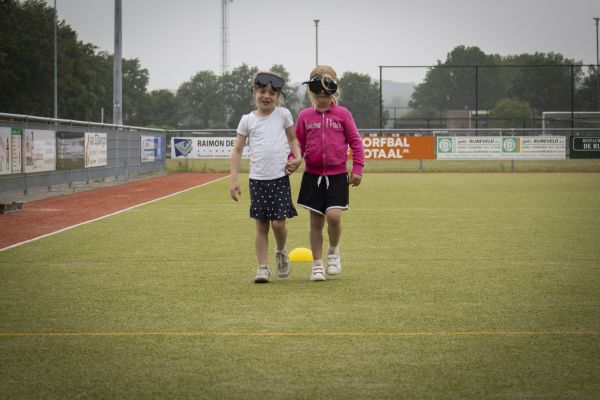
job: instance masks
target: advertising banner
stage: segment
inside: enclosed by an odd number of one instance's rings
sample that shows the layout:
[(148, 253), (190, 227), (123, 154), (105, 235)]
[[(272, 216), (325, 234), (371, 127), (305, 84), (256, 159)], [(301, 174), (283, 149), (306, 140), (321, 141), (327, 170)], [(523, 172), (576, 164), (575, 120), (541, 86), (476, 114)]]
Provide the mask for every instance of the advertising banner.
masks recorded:
[(18, 174), (22, 172), (22, 128), (11, 128), (11, 149), (12, 169), (12, 173)]
[(566, 138), (563, 136), (527, 136), (523, 137), (502, 137), (502, 150), (501, 159), (526, 159), (533, 160), (556, 159), (566, 159)]
[(501, 148), (501, 137), (449, 137), (437, 136), (437, 159), (496, 159), (500, 158)]
[(103, 166), (107, 165), (107, 133), (101, 133), (85, 132), (85, 167), (87, 168)]
[(365, 159), (435, 159), (435, 139), (431, 136), (396, 136), (376, 137), (365, 136), (363, 140)]
[(437, 159), (473, 160), (526, 159), (532, 160), (555, 159), (566, 159), (566, 142), (565, 137), (559, 136), (503, 137), (488, 136), (450, 137), (438, 136), (436, 145), (437, 153)]
[(570, 158), (600, 158), (600, 137), (576, 137), (570, 136)]
[(84, 133), (61, 132), (57, 132), (56, 139), (57, 137), (57, 170), (70, 169), (83, 169), (85, 165), (84, 158)]
[(141, 162), (151, 162), (162, 158), (161, 143), (160, 137), (152, 136), (141, 136)]
[(27, 173), (35, 172), (52, 171), (56, 169), (56, 132), (54, 131), (31, 129), (24, 130), (24, 149), (25, 171)]
[[(230, 158), (233, 147), (235, 143), (235, 138), (231, 137), (173, 137), (171, 140), (171, 158)], [(244, 146), (243, 158), (249, 158), (248, 146)]]
[(0, 130), (0, 175), (8, 174), (12, 173), (11, 157), (12, 153), (11, 146), (12, 146), (11, 133), (11, 128), (4, 128), (3, 126)]

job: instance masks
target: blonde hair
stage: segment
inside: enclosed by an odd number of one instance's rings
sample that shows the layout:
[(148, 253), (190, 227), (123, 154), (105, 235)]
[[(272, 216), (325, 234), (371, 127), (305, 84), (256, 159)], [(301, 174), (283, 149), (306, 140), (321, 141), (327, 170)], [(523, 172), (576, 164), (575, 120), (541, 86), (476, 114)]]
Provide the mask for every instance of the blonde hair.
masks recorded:
[[(311, 71), (309, 79), (311, 79), (316, 76), (320, 76), (322, 78), (328, 78), (332, 80), (337, 82), (337, 74), (331, 66), (327, 65), (318, 65)], [(341, 96), (341, 92), (339, 86), (336, 92), (330, 96), (333, 102), (337, 104)], [(310, 100), (313, 105), (317, 105), (317, 100), (315, 94), (308, 90), (307, 89), (308, 95)]]
[[(261, 88), (261, 86), (256, 84), (256, 79), (259, 73), (267, 73), (278, 77), (285, 81), (281, 75), (275, 72), (271, 71), (258, 71), (253, 75), (252, 82), (252, 89), (254, 100), (256, 103), (256, 99), (254, 96), (255, 92), (256, 94), (256, 89)], [(278, 91), (274, 91), (278, 94), (277, 95), (276, 105), (280, 107), (284, 105), (286, 97), (285, 93), (283, 91), (283, 87), (282, 90)]]

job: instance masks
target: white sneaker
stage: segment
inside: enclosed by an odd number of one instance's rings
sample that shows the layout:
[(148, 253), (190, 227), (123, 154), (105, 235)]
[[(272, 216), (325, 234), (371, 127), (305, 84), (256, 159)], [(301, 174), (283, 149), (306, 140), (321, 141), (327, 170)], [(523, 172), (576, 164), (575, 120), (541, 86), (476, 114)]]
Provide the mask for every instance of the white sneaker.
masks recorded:
[(310, 281), (324, 281), (326, 280), (325, 273), (324, 269), (322, 265), (316, 265), (318, 266), (313, 266), (310, 279), (312, 280)]
[(276, 251), (275, 255), (276, 261), (276, 273), (278, 277), (283, 278), (287, 277), (290, 273), (291, 270), (287, 250), (285, 249), (280, 252)]
[(271, 270), (269, 265), (262, 265), (258, 267), (254, 282), (257, 283), (268, 283), (270, 280), (271, 274)]
[(342, 268), (341, 263), (341, 258), (339, 253), (335, 253), (333, 254), (329, 254), (327, 257), (327, 266), (326, 273), (329, 275), (336, 275), (340, 273), (341, 273)]

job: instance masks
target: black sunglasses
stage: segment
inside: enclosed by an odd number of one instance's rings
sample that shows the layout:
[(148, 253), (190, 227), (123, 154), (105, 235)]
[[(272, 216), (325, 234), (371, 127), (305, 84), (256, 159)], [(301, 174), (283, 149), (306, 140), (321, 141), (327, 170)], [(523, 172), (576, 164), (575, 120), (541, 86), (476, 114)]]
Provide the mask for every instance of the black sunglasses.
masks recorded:
[(320, 92), (324, 90), (327, 94), (332, 95), (336, 93), (338, 88), (337, 83), (333, 80), (329, 78), (317, 75), (312, 77), (310, 81), (303, 82), (303, 84), (308, 84), (310, 91), (316, 94), (322, 93)]
[(268, 73), (259, 73), (256, 77), (254, 82), (255, 86), (265, 87), (270, 83), (274, 91), (281, 91), (285, 83), (283, 79), (278, 76)]

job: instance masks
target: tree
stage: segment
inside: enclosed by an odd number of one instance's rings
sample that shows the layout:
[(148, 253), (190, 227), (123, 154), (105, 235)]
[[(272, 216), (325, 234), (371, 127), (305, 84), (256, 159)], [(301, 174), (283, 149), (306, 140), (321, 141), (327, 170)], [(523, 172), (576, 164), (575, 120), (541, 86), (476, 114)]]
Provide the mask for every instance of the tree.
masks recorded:
[(497, 102), (506, 98), (515, 98), (525, 102), (535, 111), (553, 110), (571, 110), (571, 87), (582, 79), (581, 67), (571, 67), (575, 62), (559, 54), (551, 53), (524, 54), (504, 57), (497, 55), (487, 55), (476, 47), (458, 46), (449, 53), (445, 62), (433, 67), (429, 70), (423, 83), (417, 86), (409, 104), (412, 108), (425, 110), (425, 114), (438, 115), (446, 110), (467, 108), (483, 110), (494, 108)]
[(0, 108), (3, 112), (46, 116), (51, 117), (53, 113), (53, 24), (54, 13), (42, 0), (32, 0), (26, 1), (22, 4), (15, 0), (2, 0), (0, 4), (0, 77)]
[(369, 75), (350, 72), (345, 72), (338, 82), (341, 89), (341, 93), (340, 104), (348, 108), (351, 112), (358, 128), (375, 128), (379, 126), (379, 112), (380, 108), (379, 99), (379, 83), (372, 80)]
[[(0, 110), (4, 112), (50, 117), (54, 115), (54, 9), (41, 0), (28, 0), (21, 2), (14, 0), (1, 0), (0, 5), (0, 89)], [(106, 121), (112, 121), (113, 70), (112, 55), (103, 52), (97, 53), (97, 46), (79, 41), (76, 32), (63, 21), (59, 21), (57, 30), (58, 48), (58, 118), (92, 121), (99, 121), (103, 107), (107, 116)], [(144, 105), (148, 80), (148, 71), (140, 66), (138, 59), (123, 61), (123, 89), (124, 123), (132, 125), (142, 121), (140, 111)]]
[(573, 78), (571, 74), (571, 66), (575, 61), (555, 53), (537, 53), (531, 54), (523, 54), (505, 58), (505, 65), (522, 65), (526, 67), (516, 67), (512, 68), (508, 92), (508, 97), (515, 97), (527, 102), (534, 109), (538, 111), (567, 111), (571, 109), (571, 86), (582, 76), (581, 67), (573, 67)]
[(145, 107), (145, 103), (147, 100), (147, 86), (149, 79), (148, 70), (141, 67), (138, 59), (123, 59), (122, 64), (122, 78), (123, 90), (122, 94), (123, 108), (123, 118), (124, 124), (131, 125), (140, 125), (145, 117), (141, 112)]
[(141, 123), (141, 126), (154, 127), (164, 129), (173, 129), (177, 127), (177, 111), (175, 94), (168, 90), (163, 89), (151, 91), (146, 97), (145, 108), (141, 114), (144, 118)]
[(286, 108), (290, 109), (295, 118), (296, 117), (295, 112), (300, 106), (300, 99), (298, 93), (298, 88), (290, 86), (289, 78), (289, 74), (285, 68), (282, 64), (276, 64), (272, 66), (271, 71), (276, 73), (282, 77), (286, 83), (283, 90), (286, 96), (285, 105)]
[[(448, 53), (445, 63), (438, 61), (437, 65), (428, 70), (424, 82), (416, 86), (408, 106), (415, 108), (420, 108), (426, 110), (426, 114), (439, 115), (440, 111), (469, 108), (473, 109), (477, 108), (481, 109), (490, 108), (496, 103), (497, 99), (503, 97), (506, 91), (502, 83), (498, 78), (500, 71), (492, 67), (498, 64), (500, 57), (496, 55), (487, 55), (477, 47), (458, 46)], [(476, 85), (478, 81), (478, 91), (476, 95)], [(480, 65), (484, 68), (475, 68)]]
[(489, 126), (492, 128), (514, 128), (524, 124), (524, 121), (531, 119), (533, 112), (528, 103), (516, 98), (507, 98), (499, 101), (496, 105), (490, 112), (490, 118)]
[(178, 128), (228, 128), (225, 118), (226, 114), (226, 110), (220, 97), (222, 93), (221, 83), (218, 77), (211, 71), (202, 71), (194, 75), (191, 80), (180, 85), (177, 91), (176, 98), (178, 124)]
[(251, 111), (254, 107), (254, 103), (252, 95), (253, 77), (258, 71), (257, 67), (250, 67), (245, 64), (243, 64), (230, 72), (226, 73), (219, 78), (220, 89), (221, 93), (220, 98), (223, 103), (223, 108), (226, 114), (223, 120), (227, 122), (227, 127), (232, 128), (237, 127), (242, 115)]
[(600, 71), (596, 72), (594, 68), (590, 68), (584, 78), (583, 76), (582, 82), (576, 93), (576, 102), (579, 111), (600, 111), (599, 105), (600, 98), (599, 100), (598, 86), (600, 78)]

